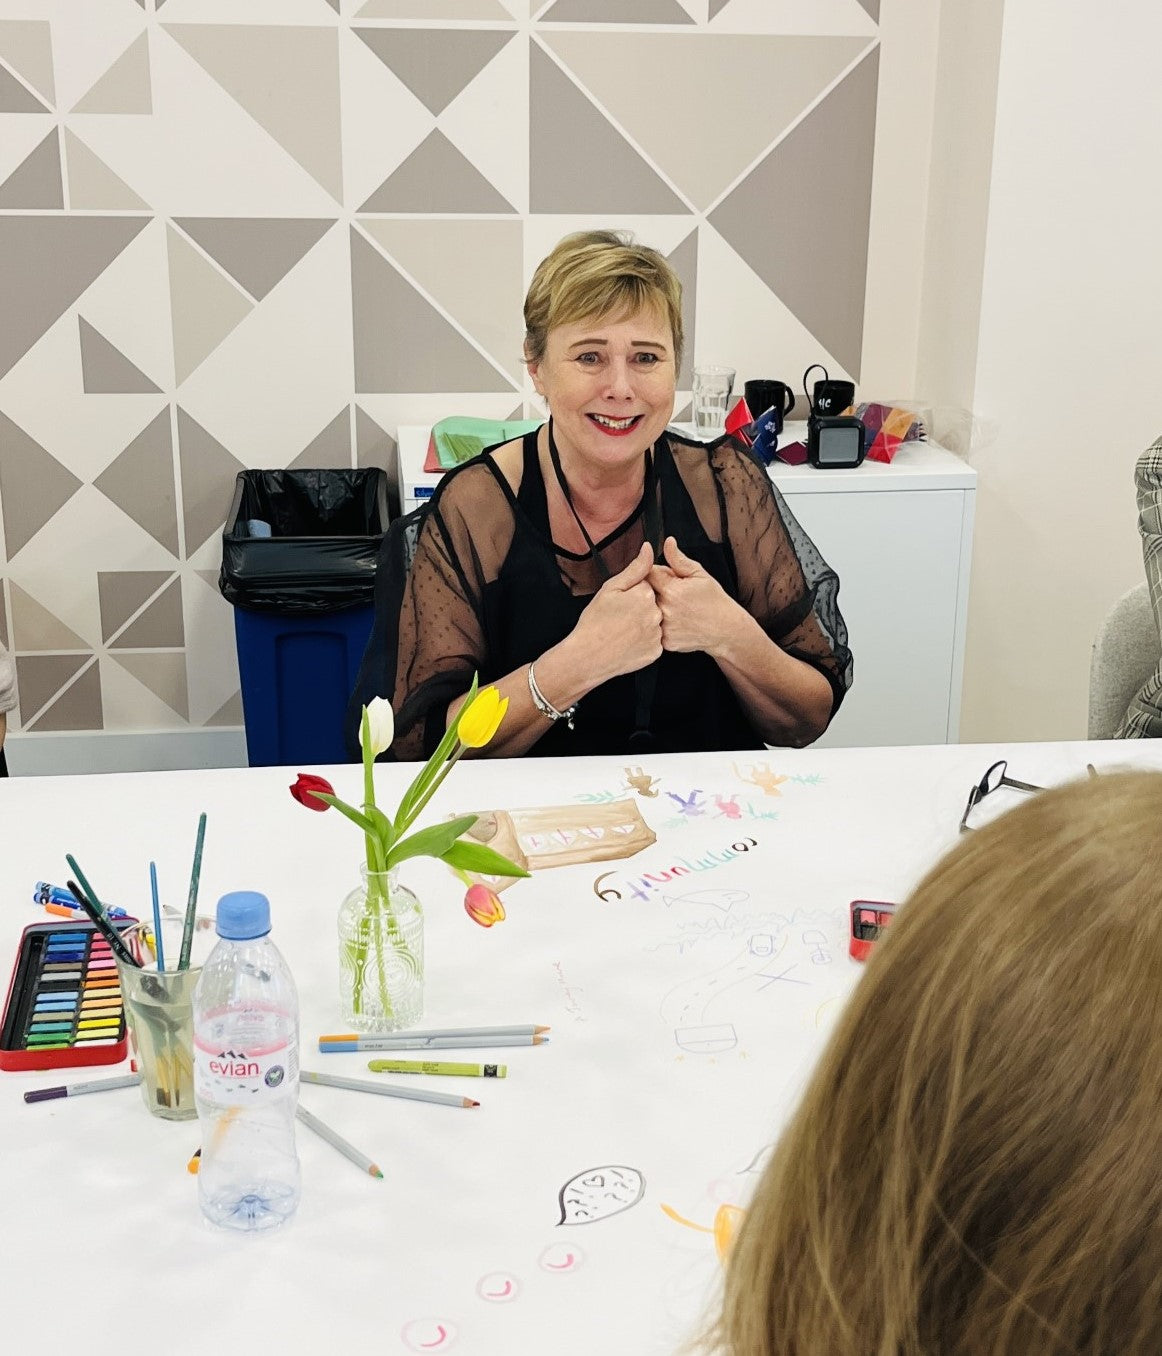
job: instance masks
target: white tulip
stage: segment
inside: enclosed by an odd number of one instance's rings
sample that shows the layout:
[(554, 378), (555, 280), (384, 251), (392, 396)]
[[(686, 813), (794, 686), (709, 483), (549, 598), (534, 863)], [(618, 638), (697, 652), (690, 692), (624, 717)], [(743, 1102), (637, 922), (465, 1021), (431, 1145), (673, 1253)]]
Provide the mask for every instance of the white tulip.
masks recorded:
[[(375, 697), (366, 705), (367, 725), (371, 746), (372, 756), (376, 757), (389, 748), (394, 738), (394, 716), (390, 702), (384, 697)], [(361, 726), (360, 738), (361, 746), (363, 737)]]

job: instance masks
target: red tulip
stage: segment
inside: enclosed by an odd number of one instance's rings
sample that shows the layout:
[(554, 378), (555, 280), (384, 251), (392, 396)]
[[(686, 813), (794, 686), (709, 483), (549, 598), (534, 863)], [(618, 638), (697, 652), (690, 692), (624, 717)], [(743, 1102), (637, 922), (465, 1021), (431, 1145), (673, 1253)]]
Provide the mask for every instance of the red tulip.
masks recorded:
[(496, 892), (482, 883), (475, 883), (467, 890), (464, 901), (465, 910), (473, 921), (484, 927), (491, 927), (496, 923), (504, 920), (506, 916), (504, 908)]
[(289, 788), (292, 797), (308, 809), (323, 812), (331, 807), (325, 802), (318, 799), (315, 793), (335, 794), (332, 785), (325, 779), (316, 775), (299, 773), (295, 784)]

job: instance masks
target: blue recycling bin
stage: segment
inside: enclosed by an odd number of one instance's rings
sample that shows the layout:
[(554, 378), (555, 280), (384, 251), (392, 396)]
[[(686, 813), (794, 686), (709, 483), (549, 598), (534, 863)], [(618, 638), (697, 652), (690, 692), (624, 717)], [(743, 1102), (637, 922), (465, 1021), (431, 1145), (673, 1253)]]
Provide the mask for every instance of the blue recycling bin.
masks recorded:
[(251, 766), (328, 764), (348, 761), (343, 736), (344, 715), (372, 626), (375, 565), (389, 517), (385, 472), (375, 469), (256, 470), (239, 472), (223, 536), (223, 557), (219, 589), (233, 606), (248, 760)]

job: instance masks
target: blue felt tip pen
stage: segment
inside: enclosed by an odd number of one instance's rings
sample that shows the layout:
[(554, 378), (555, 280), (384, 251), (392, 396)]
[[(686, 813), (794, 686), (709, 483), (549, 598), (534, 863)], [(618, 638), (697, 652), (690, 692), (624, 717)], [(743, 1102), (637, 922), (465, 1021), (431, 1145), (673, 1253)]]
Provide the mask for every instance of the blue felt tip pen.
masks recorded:
[[(53, 904), (74, 910), (83, 918), (84, 912), (69, 890), (43, 881), (36, 882), (32, 903), (39, 905)], [(130, 917), (126, 910), (115, 906), (111, 906), (106, 909), (110, 918), (124, 919)]]

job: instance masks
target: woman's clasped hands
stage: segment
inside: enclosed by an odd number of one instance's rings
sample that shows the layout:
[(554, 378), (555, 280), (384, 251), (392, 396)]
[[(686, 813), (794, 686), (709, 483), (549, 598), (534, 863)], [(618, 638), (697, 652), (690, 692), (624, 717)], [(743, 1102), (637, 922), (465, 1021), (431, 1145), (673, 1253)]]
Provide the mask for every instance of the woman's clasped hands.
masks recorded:
[(662, 562), (656, 563), (648, 541), (627, 567), (604, 583), (580, 617), (573, 636), (584, 643), (588, 661), (604, 669), (603, 680), (642, 669), (657, 659), (664, 650), (679, 652), (704, 651), (713, 655), (725, 637), (731, 612), (738, 607), (704, 568), (681, 551), (672, 535), (663, 542)]

